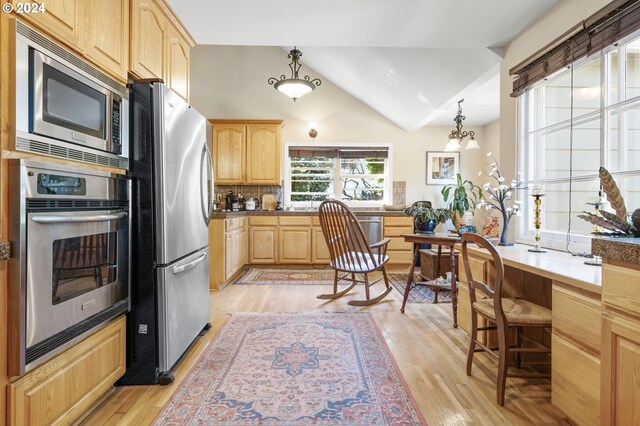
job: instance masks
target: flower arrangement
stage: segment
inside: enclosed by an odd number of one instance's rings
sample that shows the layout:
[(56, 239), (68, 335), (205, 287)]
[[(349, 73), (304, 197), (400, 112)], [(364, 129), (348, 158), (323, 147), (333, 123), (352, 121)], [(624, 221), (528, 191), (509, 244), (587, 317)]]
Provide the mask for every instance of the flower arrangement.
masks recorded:
[(500, 237), (500, 241), (498, 245), (505, 246), (514, 245), (507, 241), (508, 224), (514, 215), (520, 216), (520, 201), (515, 200), (514, 193), (519, 189), (524, 188), (521, 178), (511, 180), (510, 184), (505, 183), (505, 178), (492, 152), (490, 152), (486, 155), (494, 161), (490, 165), (490, 171), (486, 174), (480, 171), (477, 176), (487, 175), (496, 182), (488, 182), (483, 185), (484, 197), (479, 203), (480, 206), (490, 211), (494, 209), (501, 213), (503, 220), (503, 228)]

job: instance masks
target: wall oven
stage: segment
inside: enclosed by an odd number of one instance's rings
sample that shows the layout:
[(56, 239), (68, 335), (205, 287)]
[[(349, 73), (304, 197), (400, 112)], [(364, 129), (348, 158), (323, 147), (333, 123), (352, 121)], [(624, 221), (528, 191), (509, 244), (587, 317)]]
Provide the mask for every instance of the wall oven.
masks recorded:
[(39, 364), (77, 341), (110, 319), (129, 310), (129, 183), (126, 178), (109, 173), (17, 159), (9, 161), (10, 209), (10, 239), (15, 256), (10, 259), (9, 267), (10, 375), (19, 375)]
[(17, 149), (116, 167), (127, 168), (128, 164), (128, 92), (126, 87), (19, 21), (16, 25), (16, 145)]

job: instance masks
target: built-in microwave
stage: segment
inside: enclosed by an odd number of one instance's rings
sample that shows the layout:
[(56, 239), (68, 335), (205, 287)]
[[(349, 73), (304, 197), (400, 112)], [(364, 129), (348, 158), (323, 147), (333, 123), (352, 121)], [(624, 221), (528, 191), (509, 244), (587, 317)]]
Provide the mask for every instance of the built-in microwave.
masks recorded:
[(126, 87), (47, 38), (18, 21), (16, 25), (16, 149), (110, 166), (128, 168), (128, 91)]

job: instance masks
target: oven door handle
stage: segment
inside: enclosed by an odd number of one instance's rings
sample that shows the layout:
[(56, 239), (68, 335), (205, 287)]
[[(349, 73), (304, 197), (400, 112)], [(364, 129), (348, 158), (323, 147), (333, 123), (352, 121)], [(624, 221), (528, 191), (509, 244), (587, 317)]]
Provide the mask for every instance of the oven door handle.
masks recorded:
[(43, 215), (33, 216), (31, 220), (34, 222), (44, 224), (69, 223), (96, 222), (116, 221), (125, 218), (128, 214), (125, 212), (119, 212), (119, 213), (85, 216), (70, 216), (48, 215)]
[(199, 257), (192, 261), (183, 265), (179, 265), (173, 266), (172, 271), (173, 274), (176, 275), (180, 273), (184, 272), (193, 268), (198, 264), (205, 260), (207, 256), (206, 252), (202, 253), (201, 253)]

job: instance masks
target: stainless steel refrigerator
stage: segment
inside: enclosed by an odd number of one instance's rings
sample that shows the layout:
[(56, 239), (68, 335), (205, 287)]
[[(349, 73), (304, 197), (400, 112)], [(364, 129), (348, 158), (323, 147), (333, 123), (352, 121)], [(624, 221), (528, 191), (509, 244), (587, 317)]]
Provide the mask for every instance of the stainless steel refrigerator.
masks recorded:
[(142, 80), (129, 85), (130, 91), (130, 175), (132, 179), (132, 222), (131, 309), (127, 319), (127, 371), (119, 384), (167, 384), (173, 381), (172, 369), (200, 333), (210, 328), (208, 225), (213, 205), (213, 177), (212, 160), (207, 144), (208, 136), (206, 119), (174, 92), (160, 81)]

